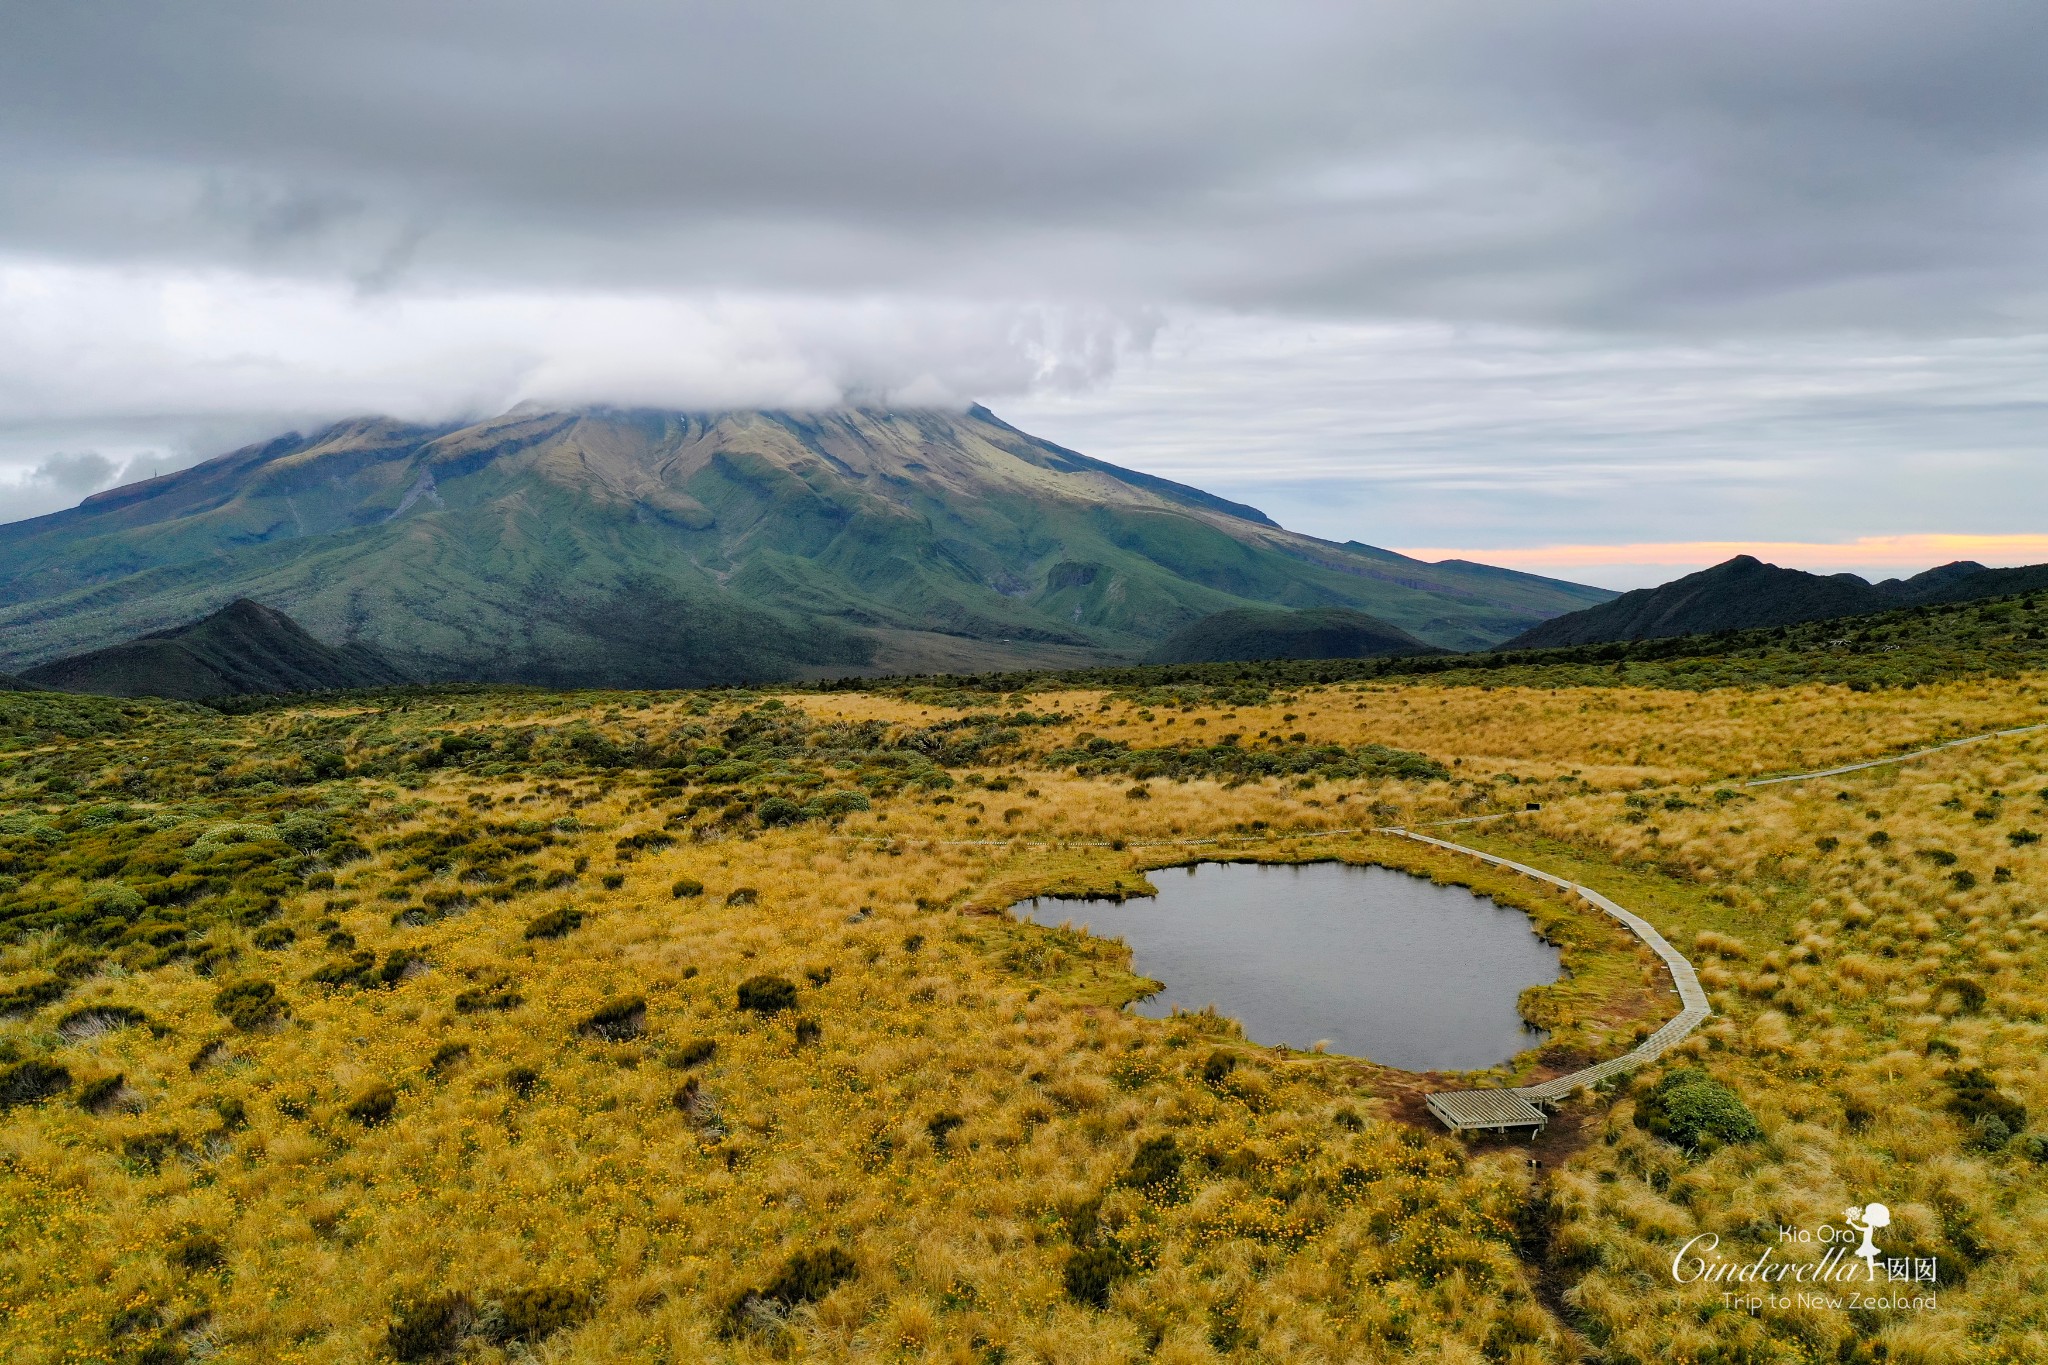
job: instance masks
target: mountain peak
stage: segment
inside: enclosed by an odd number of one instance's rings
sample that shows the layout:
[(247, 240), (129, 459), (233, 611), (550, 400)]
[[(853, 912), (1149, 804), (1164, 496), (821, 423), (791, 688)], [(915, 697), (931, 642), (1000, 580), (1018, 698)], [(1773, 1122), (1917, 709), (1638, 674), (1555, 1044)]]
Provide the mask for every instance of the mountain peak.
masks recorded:
[(708, 411), (524, 406), (482, 421), (434, 426), (363, 417), (255, 445), (65, 512), (0, 529), (0, 670), (114, 644), (255, 594), (269, 605), (231, 608), (244, 617), (277, 609), (321, 639), (363, 639), (414, 676), (579, 685), (665, 686), (815, 675), (1083, 665), (1137, 659), (1183, 624), (1235, 608), (1282, 606), (1362, 611), (1439, 648), (1475, 648), (1609, 593), (1508, 571), (1418, 561), (1287, 532), (1259, 510), (1171, 480), (1114, 465), (1020, 431), (983, 407)]

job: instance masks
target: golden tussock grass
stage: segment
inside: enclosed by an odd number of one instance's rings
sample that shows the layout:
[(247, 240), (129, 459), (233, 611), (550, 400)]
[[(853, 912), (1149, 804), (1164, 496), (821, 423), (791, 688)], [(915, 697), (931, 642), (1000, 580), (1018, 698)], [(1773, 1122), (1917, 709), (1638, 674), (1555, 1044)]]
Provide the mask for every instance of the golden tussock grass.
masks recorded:
[[(2048, 743), (2018, 737), (1840, 778), (1744, 789), (1748, 775), (1859, 760), (2038, 718), (2044, 694), (2025, 679), (1864, 693), (1813, 685), (1762, 692), (1353, 686), (1301, 690), (1255, 706), (1170, 706), (1087, 692), (1004, 700), (1067, 716), (938, 781), (878, 764), (792, 759), (725, 784), (812, 799), (868, 781), (866, 806), (771, 827), (686, 803), (716, 780), (661, 784), (659, 767), (594, 770), (564, 756), (465, 766), (443, 736), (625, 746), (729, 723), (758, 698), (485, 696), (393, 708), (306, 706), (96, 742), (104, 786), (150, 770), (152, 743), (201, 774), (190, 793), (127, 800), (193, 832), (316, 804), (367, 856), (305, 864), (268, 923), (294, 931), (280, 947), (229, 915), (170, 950), (123, 947), (5, 1027), (11, 1058), (55, 1058), (79, 1084), (119, 1074), (124, 1097), (95, 1110), (53, 1097), (0, 1118), (0, 1266), (8, 1357), (348, 1361), (386, 1357), (447, 1298), (449, 1349), (469, 1359), (1277, 1360), (1674, 1361), (2044, 1359), (2048, 1207), (2026, 1129), (2003, 1137), (1956, 1111), (1954, 1074), (1978, 1067), (2037, 1124), (2048, 1111), (2042, 846)], [(1378, 861), (1470, 887), (1528, 910), (1572, 971), (1521, 1003), (1553, 1036), (1485, 1079), (1518, 1080), (1619, 1051), (1677, 1007), (1653, 957), (1599, 914), (1479, 863), (1355, 830), (1508, 812), (1449, 834), (1589, 884), (1649, 918), (1699, 963), (1717, 1015), (1681, 1052), (1741, 1094), (1763, 1138), (1689, 1153), (1632, 1123), (1648, 1079), (1572, 1102), (1537, 1171), (1512, 1144), (1458, 1142), (1411, 1120), (1421, 1081), (1359, 1060), (1260, 1049), (1212, 1015), (1148, 1021), (1116, 1008), (1142, 990), (1121, 944), (1013, 922), (1002, 910), (1030, 894), (1143, 892), (1147, 870), (1209, 856)], [(1727, 1311), (1705, 1287), (1671, 1283), (1674, 1247), (1703, 1230), (1747, 1251), (1872, 1199), (1892, 1207), (1891, 1243), (1942, 1259), (1939, 1312)], [(1143, 779), (1048, 769), (1039, 756), (1099, 736), (1144, 749), (1234, 734), (1244, 746), (1380, 743), (1429, 755), (1449, 778)], [(920, 731), (961, 712), (873, 692), (783, 697), (808, 726)], [(80, 796), (9, 798), (45, 848), (85, 839)], [(72, 941), (45, 929), (3, 950), (0, 985), (45, 979)], [(23, 884), (57, 905), (140, 875), (109, 860)], [(215, 999), (239, 979), (273, 982), (289, 1014), (237, 1029)], [(294, 788), (286, 750), (327, 737), (361, 774)], [(89, 1005), (140, 1008), (149, 1024), (60, 1035), (56, 1020)], [(482, 874), (431, 841), (457, 828), (469, 842), (528, 839)], [(790, 1009), (740, 1009), (740, 984), (767, 976), (795, 987)], [(395, 977), (323, 986), (313, 976), (362, 952)], [(831, 1251), (846, 1264), (800, 1292), (792, 1268)], [(526, 936), (538, 917), (571, 908), (582, 918), (557, 936)]]

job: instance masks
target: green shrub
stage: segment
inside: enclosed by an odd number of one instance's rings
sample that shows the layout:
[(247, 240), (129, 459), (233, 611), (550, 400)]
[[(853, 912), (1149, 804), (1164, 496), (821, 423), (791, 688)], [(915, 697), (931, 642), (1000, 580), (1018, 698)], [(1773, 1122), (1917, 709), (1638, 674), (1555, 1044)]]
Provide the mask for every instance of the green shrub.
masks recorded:
[(268, 926), (255, 931), (251, 940), (257, 948), (270, 951), (280, 950), (290, 945), (297, 938), (294, 930), (285, 926)]
[(684, 877), (676, 881), (671, 888), (672, 897), (679, 899), (693, 898), (703, 895), (704, 887), (702, 882), (692, 878)]
[(376, 1085), (348, 1105), (346, 1111), (351, 1118), (365, 1126), (375, 1126), (387, 1121), (395, 1110), (397, 1095), (389, 1085)]
[(821, 1026), (816, 1020), (807, 1016), (797, 1018), (794, 1025), (794, 1040), (796, 1046), (801, 1047), (817, 1042), (821, 1035)]
[(749, 887), (741, 887), (733, 890), (726, 896), (725, 903), (729, 906), (742, 906), (758, 904), (759, 894), (756, 889)]
[(347, 958), (328, 963), (308, 976), (310, 982), (337, 988), (368, 986), (375, 973), (376, 959), (374, 952), (358, 951)]
[(686, 1043), (670, 1056), (668, 1064), (677, 1069), (687, 1069), (698, 1065), (710, 1059), (715, 1053), (717, 1045), (713, 1039), (698, 1038)]
[(539, 1073), (531, 1068), (523, 1067), (509, 1069), (504, 1075), (504, 1084), (517, 1095), (522, 1098), (530, 1097), (537, 1088), (541, 1079)]
[(964, 1117), (950, 1111), (937, 1114), (926, 1123), (927, 1132), (936, 1147), (945, 1148), (950, 1133), (965, 1125)]
[(543, 914), (529, 923), (522, 934), (528, 940), (561, 938), (581, 927), (583, 920), (582, 911), (572, 907), (564, 907)]
[(377, 974), (378, 982), (387, 987), (395, 986), (419, 969), (424, 969), (426, 962), (425, 954), (412, 949), (400, 948), (389, 951)]
[(147, 1016), (141, 1011), (132, 1007), (112, 1004), (96, 1004), (72, 1009), (57, 1020), (57, 1031), (68, 1040), (94, 1036), (124, 1028), (146, 1024)]
[(1697, 1068), (1686, 1067), (1670, 1071), (1636, 1102), (1635, 1123), (1655, 1136), (1690, 1150), (1758, 1140), (1763, 1135), (1759, 1124), (1737, 1092)]
[(486, 1011), (507, 1011), (521, 1004), (522, 997), (512, 988), (509, 977), (500, 976), (458, 993), (453, 1004), (459, 1013), (476, 1013)]
[(795, 1307), (820, 1300), (857, 1272), (852, 1258), (837, 1246), (793, 1255), (766, 1286), (742, 1294), (730, 1305), (725, 1316), (724, 1335), (733, 1336), (747, 1329), (762, 1317), (779, 1318)]
[(645, 1030), (646, 1006), (643, 998), (636, 996), (608, 1000), (578, 1026), (579, 1033), (615, 1042), (626, 1041), (641, 1035)]
[(1937, 984), (1934, 995), (1937, 1002), (1945, 998), (1953, 999), (1958, 1013), (1973, 1014), (1981, 1010), (1987, 1001), (1987, 994), (1983, 986), (1971, 977), (1956, 976), (1943, 979)]
[(1121, 1181), (1124, 1185), (1156, 1193), (1171, 1190), (1178, 1182), (1183, 1161), (1183, 1156), (1174, 1137), (1169, 1134), (1146, 1140), (1137, 1150)]
[(219, 1269), (226, 1264), (225, 1248), (217, 1238), (202, 1234), (192, 1234), (173, 1245), (166, 1257), (171, 1264), (190, 1272), (196, 1272)]
[(1133, 1268), (1127, 1257), (1117, 1248), (1105, 1246), (1079, 1248), (1071, 1254), (1063, 1270), (1064, 1287), (1069, 1297), (1080, 1304), (1098, 1309), (1106, 1309), (1110, 1292), (1117, 1282), (1133, 1273)]
[(0, 1016), (30, 1013), (61, 998), (69, 990), (69, 984), (57, 976), (44, 976), (17, 983), (4, 991), (0, 991)]
[(458, 1291), (436, 1296), (414, 1303), (396, 1305), (387, 1333), (386, 1350), (397, 1360), (407, 1362), (424, 1361), (452, 1353), (459, 1346), (475, 1317), (473, 1306), (469, 1296)]
[(623, 874), (617, 873), (608, 873), (601, 876), (601, 884), (605, 890), (617, 890), (623, 887), (625, 878)]
[(68, 1089), (71, 1083), (70, 1073), (62, 1066), (33, 1059), (0, 1070), (0, 1113), (18, 1106), (38, 1103)]
[(250, 979), (231, 984), (217, 993), (214, 1000), (214, 1008), (239, 1030), (248, 1031), (259, 1029), (289, 1014), (289, 1006), (279, 997), (274, 985), (267, 981)]
[(1219, 1049), (1212, 1052), (1203, 1064), (1201, 1073), (1204, 1081), (1213, 1087), (1221, 1085), (1232, 1073), (1238, 1064), (1238, 1058), (1230, 1053)]
[(2025, 1105), (1998, 1089), (1995, 1080), (1980, 1067), (1950, 1070), (1943, 1078), (1952, 1093), (1945, 1107), (1965, 1124), (1974, 1125), (1983, 1118), (1996, 1118), (2008, 1135), (2023, 1131), (2026, 1125), (2027, 1111)]
[(796, 1006), (797, 989), (793, 983), (782, 977), (769, 975), (758, 975), (741, 982), (736, 994), (738, 1008), (764, 1015), (771, 1015)]
[(80, 1090), (76, 1098), (80, 1108), (97, 1114), (113, 1106), (121, 1095), (125, 1084), (125, 1076), (119, 1072), (86, 1083)]
[(428, 1073), (437, 1077), (444, 1074), (469, 1056), (471, 1049), (468, 1043), (451, 1042), (444, 1044), (437, 1048), (428, 1065)]
[(509, 1291), (484, 1315), (490, 1319), (489, 1335), (498, 1341), (535, 1342), (556, 1331), (575, 1326), (590, 1315), (593, 1297), (586, 1290), (562, 1286), (532, 1286)]
[(123, 1156), (133, 1166), (146, 1172), (156, 1172), (167, 1157), (183, 1150), (185, 1146), (183, 1135), (175, 1130), (160, 1130), (133, 1135), (123, 1142)]

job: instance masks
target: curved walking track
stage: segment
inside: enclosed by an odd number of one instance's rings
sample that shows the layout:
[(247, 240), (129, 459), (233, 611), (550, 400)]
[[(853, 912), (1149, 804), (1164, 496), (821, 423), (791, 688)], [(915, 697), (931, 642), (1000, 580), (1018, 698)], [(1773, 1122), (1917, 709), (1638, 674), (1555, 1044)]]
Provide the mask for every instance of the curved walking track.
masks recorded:
[(1955, 748), (1997, 738), (2028, 733), (2048, 728), (2048, 724), (2037, 724), (1967, 737), (1900, 755), (1816, 771), (1750, 780), (1744, 783), (1747, 788), (1844, 774), (1882, 766), (1906, 762)]
[(1654, 1060), (1685, 1037), (1712, 1013), (1693, 965), (1648, 922), (1590, 888), (1497, 855), (1403, 829), (1391, 828), (1379, 831), (1468, 856), (1554, 886), (1575, 895), (1625, 925), (1660, 957), (1668, 968), (1681, 1000), (1681, 1011), (1641, 1043), (1623, 1055), (1539, 1084), (1502, 1090), (1440, 1092), (1425, 1096), (1426, 1104), (1438, 1119), (1454, 1130), (1540, 1128), (1548, 1121), (1539, 1104), (1559, 1101), (1581, 1087), (1591, 1085)]
[[(1399, 827), (1329, 829), (1276, 837), (1310, 838), (1369, 832), (1400, 837), (1471, 857), (1554, 886), (1576, 896), (1623, 924), (1658, 955), (1669, 971), (1681, 1000), (1681, 1011), (1628, 1053), (1532, 1086), (1483, 1090), (1440, 1092), (1425, 1096), (1426, 1105), (1439, 1120), (1452, 1130), (1542, 1129), (1549, 1115), (1538, 1105), (1557, 1102), (1573, 1092), (1653, 1061), (1691, 1033), (1712, 1012), (1693, 965), (1649, 923), (1591, 888), (1506, 858)], [(2047, 729), (2048, 724), (2036, 724), (1967, 737), (1904, 754), (1821, 770), (1750, 780), (1743, 785), (1754, 787), (1839, 775), (1918, 759), (1969, 744)], [(1275, 835), (1176, 840), (1063, 845), (1081, 847), (1153, 847), (1269, 842)], [(1438, 826), (1478, 823), (1522, 812), (1503, 813), (1434, 822)], [(1011, 845), (1021, 840), (931, 841), (959, 845)], [(866, 842), (891, 842), (890, 836), (840, 836)]]

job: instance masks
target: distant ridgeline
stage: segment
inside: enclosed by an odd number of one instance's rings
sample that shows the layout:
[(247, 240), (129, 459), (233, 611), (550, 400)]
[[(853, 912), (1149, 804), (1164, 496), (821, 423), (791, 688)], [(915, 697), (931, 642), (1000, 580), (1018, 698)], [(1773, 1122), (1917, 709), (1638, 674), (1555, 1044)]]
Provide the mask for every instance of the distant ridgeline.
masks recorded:
[(1778, 567), (1744, 555), (1657, 587), (1627, 592), (1607, 603), (1555, 617), (1506, 642), (1504, 649), (1548, 647), (1682, 636), (1795, 624), (1877, 613), (1900, 606), (1983, 599), (2048, 588), (2048, 565), (1993, 570), (1972, 561), (1956, 561), (1907, 578), (1872, 584), (1851, 573), (1824, 576)]
[(2048, 669), (2048, 591), (1985, 600), (1928, 604), (1859, 617), (1748, 630), (1577, 646), (1370, 659), (1278, 660), (1098, 668), (1067, 671), (840, 680), (818, 686), (916, 692), (937, 701), (956, 693), (965, 701), (975, 694), (1099, 688), (1161, 696), (1180, 691), (1250, 704), (1269, 689), (1334, 682), (1435, 677), (1453, 684), (1542, 687), (1627, 684), (1692, 689), (1731, 686), (1771, 686), (1808, 681), (1839, 683), (1858, 689), (1906, 686), (1960, 676), (2015, 676), (2026, 671)]
[[(826, 412), (518, 411), (475, 424), (431, 426), (368, 418), (258, 444), (173, 474), (95, 495), (75, 509), (0, 527), (0, 671), (19, 675), (56, 659), (178, 629), (242, 597), (258, 599), (334, 649), (360, 645), (404, 675), (430, 681), (499, 681), (558, 687), (683, 687), (869, 673), (1072, 667), (1138, 661), (1186, 626), (1240, 609), (1353, 612), (1426, 647), (1467, 650), (1496, 644), (1553, 616), (1609, 600), (1612, 592), (1456, 560), (1434, 565), (1355, 542), (1341, 544), (1285, 531), (1256, 509), (1038, 440), (977, 407), (966, 411), (846, 409)], [(133, 658), (120, 666), (139, 677), (159, 667)]]

